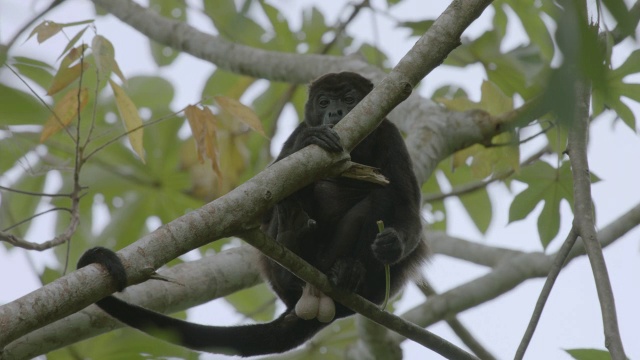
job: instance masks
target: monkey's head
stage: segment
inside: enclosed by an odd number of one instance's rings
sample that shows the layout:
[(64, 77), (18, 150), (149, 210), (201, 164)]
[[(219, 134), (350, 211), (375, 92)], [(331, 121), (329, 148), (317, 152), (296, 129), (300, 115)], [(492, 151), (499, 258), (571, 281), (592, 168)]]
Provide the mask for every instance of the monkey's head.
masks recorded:
[(305, 120), (310, 126), (329, 125), (335, 125), (365, 97), (373, 88), (373, 84), (367, 79), (358, 74), (351, 72), (343, 72), (339, 73), (331, 73), (321, 76), (310, 84), (308, 101), (305, 106)]

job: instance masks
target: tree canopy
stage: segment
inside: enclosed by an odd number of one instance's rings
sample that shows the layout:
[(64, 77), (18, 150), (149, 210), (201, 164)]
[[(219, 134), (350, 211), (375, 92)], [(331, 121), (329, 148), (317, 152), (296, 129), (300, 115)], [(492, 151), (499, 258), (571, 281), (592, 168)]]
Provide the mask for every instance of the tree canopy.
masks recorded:
[[(632, 341), (638, 332), (637, 309), (631, 305), (639, 296), (631, 273), (637, 270), (637, 244), (628, 245), (640, 221), (640, 201), (635, 180), (640, 173), (629, 151), (640, 150), (636, 118), (640, 111), (640, 48), (636, 42), (640, 5), (619, 0), (455, 1), (435, 5), (411, 0), (311, 2), (150, 0), (145, 7), (131, 0), (56, 1), (32, 7), (16, 0), (0, 6), (25, 16), (12, 20), (0, 39), (0, 246), (8, 253), (26, 252), (29, 259), (56, 258), (45, 266), (31, 266), (42, 285), (0, 304), (0, 359), (22, 359), (44, 354), (49, 358), (197, 358), (201, 355), (124, 328), (90, 304), (115, 291), (115, 285), (94, 266), (75, 271), (75, 262), (86, 249), (98, 245), (115, 249), (126, 263), (130, 285), (122, 297), (134, 303), (184, 318), (186, 309), (222, 297), (228, 306), (211, 315), (211, 323), (268, 321), (279, 314), (279, 304), (258, 275), (254, 247), (362, 315), (339, 321), (297, 350), (273, 358), (390, 358), (411, 357), (435, 351), (448, 358), (450, 349), (433, 343), (431, 324), (444, 323), (454, 331), (436, 332), (481, 359), (512, 357), (534, 356), (562, 353), (576, 359), (621, 359), (640, 355), (640, 347)], [(353, 148), (387, 115), (403, 132), (422, 191), (425, 234), (435, 259), (388, 311), (381, 311), (354, 295), (335, 292), (325, 276), (273, 242), (255, 227), (262, 213), (293, 192), (315, 180), (354, 171), (343, 157), (309, 147), (273, 165), (273, 157), (296, 122), (303, 119), (308, 83), (322, 74), (346, 70), (360, 73), (374, 81), (375, 89), (336, 128), (346, 148)], [(585, 308), (555, 298), (552, 290), (566, 295), (576, 284), (561, 279), (578, 260), (584, 263), (579, 276), (596, 289), (583, 295), (601, 307), (585, 314), (602, 340), (576, 346), (565, 338), (551, 344), (556, 328), (579, 332), (573, 323), (542, 317), (540, 330), (533, 335), (545, 303), (560, 309)], [(483, 321), (483, 309), (504, 294), (518, 320), (507, 316)], [(526, 299), (518, 296), (519, 286), (535, 278), (547, 278), (535, 284)], [(611, 244), (636, 250), (623, 256), (607, 256)], [(496, 324), (511, 335), (507, 342), (492, 336)], [(8, 273), (0, 276), (1, 285), (8, 288), (15, 279)], [(468, 267), (471, 275), (456, 277)], [(612, 167), (593, 168), (594, 162)]]

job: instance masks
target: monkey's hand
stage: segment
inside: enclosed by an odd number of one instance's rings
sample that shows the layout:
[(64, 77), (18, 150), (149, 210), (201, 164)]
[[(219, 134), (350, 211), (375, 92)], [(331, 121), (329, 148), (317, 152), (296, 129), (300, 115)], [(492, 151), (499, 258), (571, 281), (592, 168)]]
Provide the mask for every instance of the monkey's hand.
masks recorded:
[(319, 125), (321, 126), (308, 127), (302, 131), (296, 140), (295, 145), (295, 149), (296, 151), (309, 145), (314, 144), (329, 152), (342, 152), (343, 150), (338, 134), (333, 129), (333, 125)]
[(118, 291), (123, 291), (127, 285), (126, 271), (123, 264), (117, 254), (111, 250), (101, 247), (95, 247), (88, 250), (82, 255), (78, 261), (77, 266), (78, 269), (94, 263), (102, 265), (113, 279), (116, 283)]
[(374, 255), (379, 261), (386, 265), (394, 264), (400, 260), (404, 252), (404, 248), (405, 246), (399, 233), (393, 227), (387, 227), (382, 232), (378, 233), (371, 247)]

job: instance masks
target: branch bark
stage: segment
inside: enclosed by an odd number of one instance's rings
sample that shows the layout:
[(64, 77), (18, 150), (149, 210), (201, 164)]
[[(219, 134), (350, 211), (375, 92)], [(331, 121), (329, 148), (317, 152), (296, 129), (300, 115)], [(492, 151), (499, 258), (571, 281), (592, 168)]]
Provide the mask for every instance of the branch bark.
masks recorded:
[(587, 154), (587, 146), (589, 131), (589, 103), (591, 94), (590, 87), (586, 80), (579, 80), (575, 86), (576, 112), (568, 136), (568, 152), (570, 159), (574, 184), (574, 207), (575, 211), (574, 224), (577, 233), (581, 238), (585, 246), (592, 267), (598, 295), (600, 302), (605, 334), (605, 345), (609, 350), (614, 360), (627, 360), (624, 350), (618, 324), (614, 296), (605, 261), (595, 228), (594, 209), (591, 194), (591, 182)]
[[(186, 309), (236, 291), (240, 288), (250, 287), (259, 281), (252, 254), (255, 250), (248, 247), (241, 247), (193, 262), (181, 264), (162, 272), (161, 275), (176, 279), (182, 286), (160, 281), (149, 281), (128, 288), (124, 295), (126, 300), (152, 309), (169, 313)], [(31, 358), (114, 329), (120, 326), (93, 305), (84, 310), (35, 331), (18, 339), (7, 346), (3, 355), (5, 360)], [(529, 279), (546, 276), (546, 267), (556, 254), (527, 253), (498, 248), (448, 236), (443, 233), (427, 231), (425, 236), (430, 240), (434, 253), (474, 262), (485, 266), (496, 267), (500, 262), (516, 256), (522, 263), (510, 262), (502, 273), (518, 275), (518, 284)], [(463, 284), (455, 294), (446, 293), (434, 296), (427, 302), (401, 315), (406, 319), (424, 326), (443, 320), (457, 313), (505, 293), (509, 290), (496, 285), (505, 281), (497, 276), (490, 278), (494, 283), (489, 287), (472, 286), (476, 280)], [(602, 229), (598, 234), (602, 246), (606, 247), (640, 224), (640, 203), (618, 219)], [(570, 254), (570, 259), (585, 255), (584, 246), (578, 241)], [(475, 299), (467, 308), (461, 308), (459, 299)], [(391, 336), (396, 343), (405, 339), (397, 334)], [(454, 306), (450, 308), (442, 307), (443, 302), (447, 303), (449, 298)], [(227, 279), (222, 284), (217, 279)], [(448, 294), (446, 300), (441, 298), (444, 294)], [(30, 316), (26, 313), (17, 316)], [(191, 300), (186, 304), (185, 299)]]
[[(130, 283), (135, 284), (147, 280), (156, 269), (180, 255), (217, 239), (246, 231), (252, 228), (260, 214), (297, 189), (322, 177), (338, 174), (344, 170), (344, 157), (325, 153), (312, 145), (272, 165), (225, 196), (167, 224), (119, 252), (125, 264)], [(485, 0), (476, 2), (454, 1), (384, 80), (335, 127), (346, 149), (351, 149), (372, 130), (387, 113), (408, 96), (413, 86), (441, 62), (459, 44), (461, 34), (482, 12), (492, 1)], [(0, 336), (0, 346), (4, 347), (15, 339), (47, 324), (76, 312), (115, 291), (115, 284), (94, 265), (86, 267), (53, 282), (13, 302), (0, 307), (0, 324), (5, 331)], [(248, 59), (256, 59), (246, 51), (255, 51), (264, 56), (273, 56), (291, 60), (302, 61), (297, 55), (271, 53), (218, 41), (212, 49), (211, 38), (185, 24), (163, 19), (127, 0), (97, 1), (118, 16), (134, 21), (142, 11), (147, 12), (144, 19), (155, 18), (153, 22), (143, 24), (162, 34), (174, 44), (197, 51), (200, 56), (208, 51), (219, 55), (228, 54), (219, 60), (231, 70), (245, 73)], [(296, 71), (277, 65), (275, 71), (285, 71), (290, 74)], [(309, 62), (302, 62), (304, 68), (313, 68)], [(244, 54), (232, 62), (233, 55)], [(27, 317), (15, 316), (29, 312)], [(324, 65), (321, 71), (326, 72)]]

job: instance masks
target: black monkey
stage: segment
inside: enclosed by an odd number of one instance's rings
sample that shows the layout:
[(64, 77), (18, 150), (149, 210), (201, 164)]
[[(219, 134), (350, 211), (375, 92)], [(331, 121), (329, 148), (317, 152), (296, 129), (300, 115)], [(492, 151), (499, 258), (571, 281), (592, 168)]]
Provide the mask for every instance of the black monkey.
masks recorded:
[[(379, 126), (350, 153), (352, 161), (378, 168), (391, 182), (385, 186), (340, 177), (323, 179), (309, 185), (279, 203), (264, 216), (262, 228), (265, 232), (326, 274), (335, 285), (355, 292), (375, 303), (382, 303), (385, 294), (384, 265), (390, 265), (392, 295), (396, 293), (426, 257), (427, 249), (421, 238), (421, 225), (419, 211), (420, 192), (404, 142), (397, 128), (385, 118)], [(283, 352), (302, 344), (334, 319), (352, 315), (353, 311), (323, 294), (265, 256), (262, 256), (262, 273), (288, 309), (281, 316), (269, 323), (229, 327), (204, 326), (176, 319), (130, 304), (109, 295), (96, 304), (111, 315), (129, 326), (163, 336), (167, 340), (198, 351), (224, 352), (244, 356)], [(305, 121), (299, 125), (285, 143), (277, 161), (311, 144), (315, 144), (327, 151), (338, 152), (343, 150), (339, 137), (332, 128), (373, 89), (372, 82), (355, 73), (343, 72), (324, 75), (311, 83), (305, 110)], [(121, 292), (126, 286), (126, 272), (115, 252), (102, 248), (95, 248), (87, 251), (78, 262), (78, 268), (94, 263), (101, 263), (115, 279)], [(380, 234), (376, 223), (382, 219), (386, 228)]]

